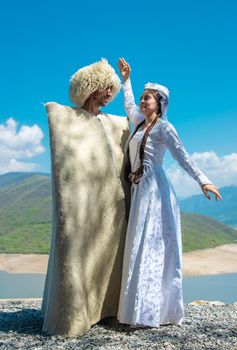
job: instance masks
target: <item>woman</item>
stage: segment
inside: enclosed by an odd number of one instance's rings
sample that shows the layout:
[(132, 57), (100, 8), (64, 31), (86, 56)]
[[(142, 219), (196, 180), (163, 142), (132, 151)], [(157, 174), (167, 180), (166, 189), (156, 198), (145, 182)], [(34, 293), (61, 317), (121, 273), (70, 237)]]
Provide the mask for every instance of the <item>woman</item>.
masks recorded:
[(162, 165), (165, 152), (167, 148), (185, 171), (193, 177), (200, 185), (206, 197), (210, 199), (209, 191), (215, 194), (216, 200), (221, 197), (217, 189), (199, 169), (186, 152), (180, 140), (174, 127), (164, 118), (168, 104), (169, 92), (167, 88), (158, 84), (149, 83), (145, 85), (145, 89), (140, 100), (140, 112), (135, 103), (130, 80), (130, 66), (122, 57), (118, 64), (124, 83), (123, 85), (125, 108), (130, 120), (135, 125), (135, 130), (130, 137), (127, 144), (131, 166), (132, 199), (126, 240), (121, 291), (118, 316), (120, 323), (130, 324), (132, 326), (146, 326), (157, 327), (161, 324), (181, 324), (183, 317), (182, 275), (181, 266), (182, 255), (179, 206), (173, 189), (166, 176)]

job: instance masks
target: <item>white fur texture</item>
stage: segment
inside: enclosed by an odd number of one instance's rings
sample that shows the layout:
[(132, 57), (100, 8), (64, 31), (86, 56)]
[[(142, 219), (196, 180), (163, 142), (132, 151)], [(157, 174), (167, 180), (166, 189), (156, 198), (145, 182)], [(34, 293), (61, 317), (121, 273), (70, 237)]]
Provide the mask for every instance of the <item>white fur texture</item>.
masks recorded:
[[(99, 119), (79, 108), (73, 108), (53, 103), (47, 103), (51, 149), (53, 201), (53, 219), (51, 248), (45, 285), (42, 310), (44, 315), (43, 330), (50, 334), (59, 334), (69, 336), (79, 336), (85, 334), (91, 326), (106, 316), (116, 316), (118, 307), (126, 229), (125, 192), (129, 195), (130, 190), (123, 181), (123, 155), (124, 145), (129, 133), (128, 119), (109, 115), (101, 114)], [(104, 129), (108, 136), (113, 152), (116, 170), (105, 138)]]
[(114, 69), (108, 63), (106, 59), (101, 59), (101, 61), (95, 63), (80, 69), (71, 77), (70, 84), (70, 97), (73, 102), (77, 106), (81, 107), (92, 93), (96, 91), (104, 91), (107, 87), (112, 86), (112, 99), (116, 96), (120, 89), (121, 85), (120, 80)]

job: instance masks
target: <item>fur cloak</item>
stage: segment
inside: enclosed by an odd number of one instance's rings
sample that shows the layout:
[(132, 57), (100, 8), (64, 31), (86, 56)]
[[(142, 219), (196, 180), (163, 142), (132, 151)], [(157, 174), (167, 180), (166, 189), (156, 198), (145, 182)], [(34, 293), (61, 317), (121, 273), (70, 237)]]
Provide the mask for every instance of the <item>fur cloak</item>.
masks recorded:
[(43, 331), (52, 334), (59, 334), (67, 336), (79, 336), (85, 334), (93, 324), (105, 317), (117, 315), (119, 299), (125, 238), (127, 222), (126, 217), (126, 210), (129, 206), (129, 199), (130, 189), (123, 177), (123, 154), (125, 142), (129, 135), (128, 119), (111, 115), (101, 114), (97, 118), (82, 109), (63, 106), (56, 103), (47, 103), (47, 107), (50, 136), (52, 172), (53, 211), (53, 222), (51, 248), (44, 291), (42, 309), (44, 318)]

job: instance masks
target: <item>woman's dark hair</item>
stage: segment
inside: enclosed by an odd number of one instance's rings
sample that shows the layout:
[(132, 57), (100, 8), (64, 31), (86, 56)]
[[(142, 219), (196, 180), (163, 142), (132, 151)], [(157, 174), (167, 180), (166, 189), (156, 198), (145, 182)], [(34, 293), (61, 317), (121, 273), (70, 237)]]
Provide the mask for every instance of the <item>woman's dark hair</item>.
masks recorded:
[[(127, 175), (129, 179), (132, 177), (135, 184), (139, 183), (143, 175), (144, 169), (144, 163), (143, 165), (145, 154), (145, 147), (150, 130), (153, 128), (157, 121), (161, 116), (161, 104), (160, 99), (161, 101), (161, 97), (158, 92), (158, 91), (152, 89), (148, 89), (145, 91), (148, 91), (153, 95), (157, 102), (158, 106), (157, 115), (149, 126), (146, 130), (143, 136), (140, 147), (139, 151), (140, 165), (138, 169), (134, 172), (131, 172), (131, 167), (129, 153), (129, 146), (128, 149), (128, 159), (129, 165), (128, 164), (129, 171), (127, 168), (126, 171)], [(133, 137), (141, 126), (145, 123), (145, 120), (138, 124), (133, 133), (130, 139), (130, 143)]]

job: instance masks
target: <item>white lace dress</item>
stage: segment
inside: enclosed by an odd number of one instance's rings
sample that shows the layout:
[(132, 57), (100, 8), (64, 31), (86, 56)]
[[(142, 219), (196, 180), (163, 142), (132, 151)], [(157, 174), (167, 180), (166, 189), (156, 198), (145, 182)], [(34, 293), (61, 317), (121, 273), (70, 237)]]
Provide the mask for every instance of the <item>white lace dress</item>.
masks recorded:
[[(184, 314), (183, 306), (181, 261), (182, 257), (182, 248), (180, 224), (180, 214), (179, 207), (175, 193), (164, 171), (162, 164), (167, 147), (175, 159), (179, 162), (180, 166), (200, 184), (212, 183), (198, 168), (185, 150), (174, 127), (167, 121), (160, 120), (153, 128), (149, 134), (145, 148), (144, 173), (141, 181), (136, 185), (132, 185), (132, 199), (126, 240), (118, 318), (120, 323), (157, 327), (161, 324), (181, 324)], [(123, 86), (125, 102), (125, 108), (131, 121), (136, 125), (144, 118), (135, 104), (130, 81), (128, 80)], [(129, 144), (130, 159), (133, 172), (139, 165), (139, 147), (143, 136), (143, 132), (140, 128)]]

